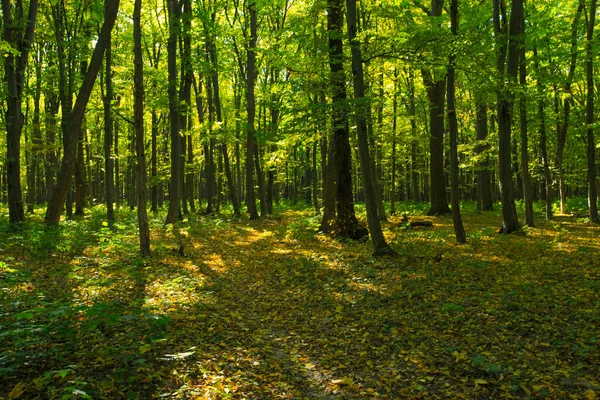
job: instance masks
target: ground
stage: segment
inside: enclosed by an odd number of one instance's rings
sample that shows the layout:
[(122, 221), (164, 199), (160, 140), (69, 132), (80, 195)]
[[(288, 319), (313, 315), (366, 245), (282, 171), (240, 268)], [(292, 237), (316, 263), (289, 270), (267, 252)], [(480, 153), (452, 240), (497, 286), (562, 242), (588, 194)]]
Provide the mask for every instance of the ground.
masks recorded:
[[(28, 224), (14, 231), (0, 225), (0, 398), (191, 399), (400, 399), (597, 398), (600, 394), (600, 229), (574, 217), (561, 216), (548, 223), (538, 216), (537, 226), (510, 237), (496, 234), (500, 224), (498, 212), (479, 215), (467, 210), (464, 215), (468, 244), (455, 245), (450, 217), (413, 217), (433, 221), (434, 227), (406, 229), (399, 214), (383, 225), (386, 238), (400, 256), (373, 259), (371, 243), (337, 240), (316, 232), (320, 221), (309, 210), (279, 211), (274, 219), (230, 221), (227, 215), (217, 217), (193, 216), (173, 229), (164, 229), (162, 213), (151, 220), (153, 257), (146, 259), (137, 256), (135, 212), (119, 211), (119, 221), (112, 229), (104, 224), (102, 208), (97, 208), (81, 221), (66, 221), (57, 229), (44, 229), (41, 209)], [(405, 213), (422, 214), (422, 208), (404, 205)]]

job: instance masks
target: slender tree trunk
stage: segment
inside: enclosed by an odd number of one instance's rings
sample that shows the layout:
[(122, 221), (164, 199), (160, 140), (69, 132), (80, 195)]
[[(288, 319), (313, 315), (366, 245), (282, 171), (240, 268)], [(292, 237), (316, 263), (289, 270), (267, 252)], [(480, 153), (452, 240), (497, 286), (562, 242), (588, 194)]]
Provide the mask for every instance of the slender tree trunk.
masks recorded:
[[(520, 230), (513, 193), (514, 187), (512, 180), (511, 159), (511, 115), (514, 97), (507, 88), (503, 86), (498, 93), (498, 116), (499, 170), (502, 210), (502, 226), (499, 233), (509, 234)], [(498, 71), (501, 76), (505, 76), (505, 66), (507, 57), (508, 59), (507, 75), (511, 82), (516, 81), (519, 61), (518, 38), (521, 33), (521, 24), (523, 9), (522, 0), (512, 0), (509, 40), (508, 57), (506, 56), (506, 44), (501, 44), (498, 53)], [(494, 22), (496, 37), (499, 42), (503, 41), (506, 31), (506, 14), (500, 20), (500, 0), (494, 0)]]
[(599, 223), (597, 203), (598, 198), (596, 182), (596, 169), (595, 154), (596, 150), (594, 128), (594, 78), (593, 61), (594, 57), (593, 46), (593, 37), (595, 20), (597, 4), (596, 0), (590, 0), (589, 11), (589, 17), (587, 21), (586, 50), (586, 76), (587, 88), (586, 111), (587, 135), (587, 172), (588, 194), (589, 213), (590, 223)]
[[(25, 221), (20, 175), (20, 163), (21, 151), (20, 144), (24, 120), (21, 109), (21, 105), (25, 71), (27, 65), (29, 50), (33, 39), (38, 7), (38, 0), (31, 0), (25, 30), (17, 32), (17, 24), (12, 16), (13, 10), (10, 0), (2, 0), (3, 26), (3, 40), (11, 45), (20, 53), (16, 56), (7, 52), (4, 58), (6, 93), (7, 93), (5, 123), (7, 135), (7, 180), (9, 215), (9, 221), (11, 225), (21, 223)], [(22, 2), (18, 1), (15, 12), (19, 15), (23, 15)]]
[[(557, 123), (557, 149), (555, 163), (555, 168), (558, 173), (560, 201), (561, 214), (566, 214), (566, 196), (563, 161), (564, 161), (564, 151), (566, 143), (566, 139), (570, 122), (570, 110), (572, 102), (572, 91), (571, 87), (573, 81), (577, 63), (578, 47), (578, 39), (580, 35), (579, 26), (579, 22), (585, 6), (585, 0), (580, 0), (578, 8), (571, 26), (571, 38), (570, 61), (569, 69), (564, 88), (564, 92), (566, 96), (563, 103), (563, 114), (562, 123)], [(555, 100), (556, 102), (555, 106), (558, 110), (559, 100), (559, 96), (555, 90), (556, 96)]]
[(37, 192), (42, 186), (37, 184), (39, 182), (38, 175), (39, 162), (42, 158), (42, 138), (41, 127), (40, 108), (41, 86), (42, 81), (41, 64), (42, 63), (41, 52), (39, 49), (35, 59), (36, 83), (34, 93), (34, 109), (32, 138), (30, 174), (28, 185), (28, 203), (27, 207), (29, 213), (33, 213)]
[(392, 255), (396, 253), (389, 246), (386, 241), (381, 228), (377, 204), (376, 188), (370, 156), (365, 113), (365, 109), (362, 103), (364, 101), (365, 91), (363, 71), (363, 61), (359, 42), (357, 38), (356, 9), (356, 0), (346, 0), (347, 10), (347, 24), (352, 56), (352, 69), (354, 80), (354, 95), (356, 102), (356, 113), (357, 131), (362, 177), (362, 183), (364, 190), (367, 213), (367, 219), (370, 233), (374, 248), (374, 255)]
[(545, 116), (545, 92), (543, 84), (543, 79), (539, 63), (539, 58), (537, 49), (535, 46), (533, 50), (534, 58), (534, 63), (536, 74), (538, 101), (539, 136), (540, 146), (544, 175), (545, 197), (545, 216), (549, 221), (553, 215), (552, 204), (553, 200), (552, 185), (552, 179), (549, 164), (547, 145), (547, 138)]
[(390, 209), (390, 215), (395, 215), (396, 213), (395, 202), (396, 204), (396, 177), (397, 137), (397, 119), (398, 115), (397, 109), (398, 103), (397, 99), (398, 95), (398, 72), (397, 68), (394, 68), (394, 79), (393, 100), (392, 123), (392, 157), (391, 180)]
[(117, 16), (120, 0), (106, 0), (104, 7), (104, 22), (100, 31), (92, 57), (75, 103), (75, 105), (67, 120), (62, 122), (65, 125), (64, 134), (69, 134), (65, 141), (65, 152), (56, 186), (48, 205), (45, 217), (45, 223), (57, 225), (59, 223), (62, 207), (65, 201), (71, 183), (76, 161), (77, 144), (81, 135), (81, 124), (83, 120), (88, 101), (90, 96), (97, 76), (102, 64), (105, 50), (108, 44), (108, 39)]
[(480, 98), (476, 102), (476, 136), (477, 144), (475, 150), (477, 154), (485, 153), (483, 160), (478, 166), (477, 178), (478, 198), (481, 204), (481, 211), (493, 211), (493, 196), (491, 163), (488, 153), (489, 151), (489, 146), (487, 142), (488, 130), (487, 105)]
[[(212, 37), (207, 42), (207, 51), (212, 67), (212, 79), (214, 102), (214, 106), (216, 113), (217, 124), (221, 125), (223, 121), (219, 81), (219, 67), (216, 47)], [(223, 141), (220, 146), (223, 158), (223, 162), (224, 170), (227, 182), (227, 186), (234, 213), (234, 217), (238, 218), (241, 216), (239, 199), (236, 190), (231, 169), (227, 146), (227, 144)], [(215, 17), (213, 13), (213, 22)]]
[(520, 156), (521, 166), (521, 173), (523, 189), (523, 194), (525, 210), (525, 224), (531, 227), (535, 225), (533, 207), (533, 197), (531, 179), (529, 171), (528, 140), (527, 111), (526, 98), (527, 84), (525, 38), (524, 15), (520, 22), (523, 26), (521, 28), (521, 36), (519, 39), (520, 56), (519, 75), (521, 90), (522, 90), (519, 101), (520, 121), (521, 145), (521, 152)]
[(45, 100), (46, 125), (45, 130), (46, 134), (45, 143), (46, 147), (45, 168), (46, 192), (46, 200), (48, 200), (52, 195), (55, 183), (55, 178), (58, 162), (55, 149), (56, 143), (56, 114), (58, 113), (59, 105), (58, 96), (49, 92), (45, 93), (46, 101)]
[[(455, 63), (456, 55), (452, 52), (449, 57), (449, 62), (447, 80), (447, 96), (448, 118), (450, 137), (450, 152), (451, 174), (451, 194), (453, 221), (456, 239), (458, 243), (466, 243), (466, 235), (460, 211), (459, 192), (459, 171), (457, 145), (458, 129), (456, 113), (455, 78)], [(458, 0), (451, 0), (451, 29), (453, 36), (457, 37), (458, 27)]]
[(151, 149), (152, 153), (151, 158), (151, 179), (152, 183), (151, 188), (151, 209), (150, 211), (154, 213), (158, 212), (158, 193), (157, 170), (157, 148), (158, 126), (157, 114), (155, 108), (152, 111), (152, 130)]
[(169, 84), (168, 88), (169, 106), (170, 139), (171, 143), (171, 173), (169, 189), (169, 206), (165, 224), (174, 224), (180, 219), (179, 191), (180, 173), (180, 159), (179, 114), (179, 104), (177, 90), (177, 42), (180, 20), (180, 9), (177, 0), (168, 0), (169, 34), (167, 48)]
[(257, 13), (255, 0), (248, 1), (248, 9), (250, 16), (250, 30), (249, 45), (247, 51), (247, 77), (246, 81), (247, 85), (246, 97), (247, 103), (247, 124), (246, 129), (247, 133), (246, 148), (246, 204), (250, 219), (254, 220), (259, 218), (255, 199), (254, 182), (253, 154), (255, 145), (254, 136), (254, 127), (256, 110), (255, 95), (256, 59), (257, 29)]
[(145, 153), (144, 122), (144, 97), (143, 74), (142, 46), (141, 39), (142, 34), (140, 21), (141, 7), (141, 0), (135, 0), (134, 5), (133, 19), (134, 27), (134, 124), (136, 139), (136, 149), (137, 159), (138, 197), (137, 202), (138, 232), (140, 240), (140, 253), (144, 256), (150, 256), (150, 234), (147, 213), (147, 177)]

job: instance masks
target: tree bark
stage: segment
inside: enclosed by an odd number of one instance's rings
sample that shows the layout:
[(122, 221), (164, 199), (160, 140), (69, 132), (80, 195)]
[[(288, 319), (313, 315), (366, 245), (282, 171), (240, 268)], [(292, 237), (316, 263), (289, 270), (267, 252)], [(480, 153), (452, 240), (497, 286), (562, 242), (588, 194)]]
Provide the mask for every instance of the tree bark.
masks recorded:
[[(450, 137), (450, 152), (451, 174), (451, 194), (453, 223), (457, 243), (466, 243), (466, 235), (460, 211), (459, 192), (458, 177), (459, 179), (459, 171), (457, 145), (458, 129), (456, 113), (455, 78), (455, 63), (456, 57), (455, 53), (451, 53), (449, 57), (449, 61), (447, 81), (447, 96), (448, 118)], [(452, 0), (450, 9), (451, 13), (451, 27), (452, 35), (456, 38), (458, 30), (458, 4), (457, 0)]]
[(332, 117), (333, 137), (335, 154), (332, 158), (335, 164), (334, 180), (337, 184), (335, 230), (337, 236), (358, 239), (367, 235), (368, 231), (358, 223), (355, 215), (353, 199), (351, 149), (349, 141), (348, 112), (347, 107), (346, 82), (343, 63), (344, 58), (342, 38), (343, 32), (343, 2), (339, 0), (327, 0), (329, 61), (330, 71), (330, 85), (332, 93)]
[(535, 46), (533, 50), (534, 55), (538, 96), (538, 109), (540, 148), (543, 166), (545, 189), (545, 216), (547, 220), (552, 219), (553, 214), (552, 205), (553, 200), (552, 185), (552, 179), (549, 164), (547, 145), (547, 138), (545, 116), (545, 92), (539, 64), (539, 59), (537, 49)]
[[(508, 234), (520, 230), (513, 193), (514, 189), (512, 180), (511, 159), (511, 116), (514, 97), (506, 86), (499, 89), (498, 94), (498, 132), (499, 154), (499, 172), (502, 208), (502, 226), (499, 233)], [(500, 16), (500, 0), (494, 0), (494, 23), (496, 38), (500, 44), (498, 52), (498, 73), (502, 76), (507, 75), (511, 83), (515, 83), (517, 78), (519, 59), (518, 38), (522, 33), (520, 20), (522, 20), (523, 5), (522, 0), (513, 0), (512, 5), (509, 38), (507, 71), (505, 74), (505, 65), (507, 60), (506, 43), (502, 43), (506, 33), (506, 17), (504, 9), (502, 20)]]
[(61, 210), (66, 198), (71, 183), (75, 165), (77, 148), (77, 144), (81, 135), (81, 125), (87, 105), (90, 96), (97, 76), (102, 64), (104, 53), (108, 44), (108, 39), (110, 35), (117, 16), (120, 0), (107, 0), (105, 3), (104, 19), (88, 69), (85, 76), (75, 103), (74, 107), (67, 120), (63, 121), (66, 129), (62, 132), (69, 134), (65, 141), (65, 151), (59, 175), (55, 189), (49, 202), (45, 217), (45, 223), (50, 224), (57, 225), (60, 220)]
[(376, 186), (375, 176), (373, 176), (374, 170), (370, 157), (369, 144), (367, 134), (367, 127), (365, 103), (365, 91), (362, 54), (357, 36), (356, 7), (356, 0), (346, 0), (347, 10), (347, 25), (352, 57), (352, 69), (354, 80), (355, 116), (357, 124), (357, 131), (362, 181), (365, 197), (368, 225), (374, 249), (374, 255), (394, 255), (395, 253), (389, 246), (386, 241), (381, 228), (379, 211), (377, 203)]
[(593, 40), (594, 28), (597, 4), (596, 0), (590, 0), (589, 11), (589, 16), (587, 22), (586, 47), (586, 81), (587, 85), (586, 108), (587, 140), (587, 172), (588, 194), (589, 213), (590, 223), (599, 223), (597, 203), (596, 168), (595, 156), (596, 148), (595, 144), (594, 121), (594, 78), (593, 61), (594, 57), (593, 44)]
[(487, 142), (488, 130), (487, 105), (480, 99), (478, 99), (476, 107), (476, 136), (477, 144), (475, 150), (478, 155), (485, 152), (484, 159), (478, 166), (477, 178), (478, 198), (481, 204), (481, 211), (493, 211), (493, 198), (492, 193), (493, 189), (491, 180), (492, 176), (491, 165), (487, 152), (489, 151), (489, 146)]
[(520, 29), (521, 33), (518, 42), (520, 63), (519, 68), (519, 75), (521, 90), (519, 101), (520, 122), (521, 144), (521, 152), (520, 156), (521, 166), (521, 172), (525, 213), (525, 224), (531, 227), (535, 226), (533, 207), (533, 191), (529, 169), (528, 143), (527, 109), (526, 101), (527, 81), (526, 65), (525, 32), (524, 14), (521, 14), (522, 18), (517, 22), (522, 25)]
[[(16, 56), (12, 53), (6, 53), (4, 62), (6, 89), (7, 96), (6, 105), (5, 123), (7, 135), (7, 181), (9, 216), (9, 224), (23, 223), (25, 219), (20, 176), (21, 138), (24, 121), (21, 105), (25, 71), (27, 65), (29, 50), (33, 39), (38, 7), (38, 0), (31, 0), (26, 25), (23, 31), (17, 31), (18, 27), (12, 15), (12, 6), (10, 0), (2, 0), (3, 26), (3, 37), (5, 41), (17, 49), (20, 55)], [(22, 2), (17, 2), (17, 14), (23, 14)]]
[(141, 27), (141, 0), (135, 0), (134, 5), (133, 19), (134, 31), (134, 125), (136, 140), (137, 168), (138, 189), (137, 208), (138, 226), (140, 245), (140, 253), (144, 256), (150, 256), (151, 252), (150, 247), (150, 234), (147, 213), (147, 177), (145, 153), (144, 120), (144, 97), (143, 74), (142, 46), (141, 39), (142, 34)]
[(180, 173), (181, 175), (180, 164), (179, 109), (177, 89), (177, 43), (180, 21), (180, 9), (177, 0), (168, 0), (169, 35), (167, 46), (167, 53), (169, 84), (168, 88), (169, 106), (170, 139), (171, 145), (170, 151), (171, 165), (171, 174), (169, 188), (169, 205), (165, 225), (170, 224), (175, 224), (180, 218), (179, 191)]
[(249, 43), (247, 51), (247, 75), (246, 80), (247, 88), (246, 92), (247, 108), (247, 121), (246, 132), (247, 136), (246, 145), (246, 158), (245, 162), (246, 176), (246, 204), (250, 219), (255, 220), (259, 218), (256, 204), (254, 186), (255, 185), (254, 178), (253, 155), (255, 145), (254, 134), (254, 128), (256, 110), (255, 97), (256, 57), (257, 31), (257, 13), (255, 0), (248, 1), (248, 9), (250, 16), (250, 32)]

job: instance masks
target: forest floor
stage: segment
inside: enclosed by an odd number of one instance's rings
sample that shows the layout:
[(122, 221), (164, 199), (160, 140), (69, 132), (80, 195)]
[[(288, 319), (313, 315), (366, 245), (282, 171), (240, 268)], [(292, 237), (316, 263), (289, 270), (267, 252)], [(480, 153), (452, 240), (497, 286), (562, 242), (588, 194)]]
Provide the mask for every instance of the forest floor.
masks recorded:
[[(0, 398), (13, 399), (85, 398), (106, 399), (194, 398), (203, 399), (394, 399), (443, 398), (486, 399), (513, 398), (594, 399), (600, 396), (600, 228), (565, 215), (548, 222), (539, 217), (537, 226), (511, 236), (496, 235), (500, 222), (498, 211), (482, 215), (466, 211), (464, 217), (469, 243), (456, 246), (450, 217), (417, 217), (433, 221), (433, 228), (406, 229), (397, 215), (384, 224), (385, 235), (399, 257), (373, 259), (370, 241), (339, 241), (318, 233), (319, 219), (309, 210), (280, 211), (274, 219), (231, 221), (226, 217), (191, 216), (174, 231), (162, 229), (163, 214), (151, 218), (153, 255), (149, 260), (138, 257), (135, 213), (122, 210), (113, 229), (103, 224), (104, 213), (98, 208), (79, 221), (62, 221), (60, 228), (48, 229), (41, 224), (41, 208), (19, 231), (9, 231), (4, 214), (0, 234)], [(418, 215), (420, 210), (404, 205), (407, 212)], [(177, 251), (183, 244), (184, 256)]]

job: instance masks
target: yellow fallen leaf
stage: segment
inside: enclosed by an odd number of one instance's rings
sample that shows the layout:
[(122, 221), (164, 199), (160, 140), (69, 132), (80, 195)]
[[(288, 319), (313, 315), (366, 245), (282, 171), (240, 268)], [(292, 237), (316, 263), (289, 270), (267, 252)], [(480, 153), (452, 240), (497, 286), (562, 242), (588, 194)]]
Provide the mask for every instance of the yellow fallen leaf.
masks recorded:
[(346, 377), (345, 377), (341, 379), (332, 380), (331, 383), (337, 385), (341, 386), (342, 385), (347, 385), (349, 386), (353, 384), (353, 382), (352, 378)]
[(26, 386), (24, 382), (19, 382), (11, 391), (8, 395), (9, 400), (10, 399), (17, 399), (21, 397), (25, 391)]
[(485, 380), (481, 379), (477, 379), (474, 381), (476, 385), (485, 385), (489, 383)]
[(597, 395), (596, 395), (595, 391), (594, 391), (590, 389), (586, 391), (585, 398), (588, 400), (592, 400), (597, 399)]

